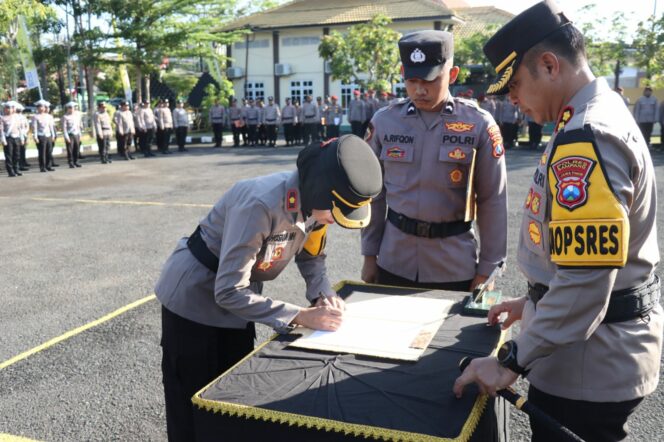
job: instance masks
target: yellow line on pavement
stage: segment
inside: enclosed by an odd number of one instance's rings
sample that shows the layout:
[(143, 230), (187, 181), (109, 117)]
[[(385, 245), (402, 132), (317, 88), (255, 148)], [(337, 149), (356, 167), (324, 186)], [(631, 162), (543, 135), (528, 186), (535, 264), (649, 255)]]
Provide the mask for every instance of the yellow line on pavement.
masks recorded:
[(25, 438), (24, 437), (16, 436), (4, 433), (0, 433), (0, 442), (38, 442), (37, 440)]
[(34, 197), (30, 200), (39, 201), (64, 202), (71, 202), (89, 204), (104, 204), (127, 205), (163, 206), (168, 207), (186, 207), (209, 208), (213, 207), (211, 204), (198, 204), (176, 203), (151, 202), (141, 201), (115, 200), (100, 200), (78, 199), (53, 198), (39, 197)]
[(118, 309), (94, 321), (67, 332), (44, 343), (20, 354), (10, 359), (0, 363), (0, 370), (29, 357), (37, 353), (74, 336), (103, 323), (156, 298), (156, 297), (153, 293), (152, 295), (145, 297)]

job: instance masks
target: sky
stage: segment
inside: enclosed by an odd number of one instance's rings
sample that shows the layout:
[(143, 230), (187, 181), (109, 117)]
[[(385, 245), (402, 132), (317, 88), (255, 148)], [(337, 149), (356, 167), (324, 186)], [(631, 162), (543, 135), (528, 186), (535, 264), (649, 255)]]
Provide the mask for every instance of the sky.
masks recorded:
[[(627, 29), (634, 30), (639, 21), (643, 21), (653, 14), (656, 7), (656, 15), (661, 16), (664, 11), (664, 0), (556, 0), (568, 17), (573, 21), (578, 17), (577, 12), (581, 7), (590, 4), (594, 4), (598, 6), (597, 11), (605, 17), (611, 17), (615, 11), (622, 11), (631, 16)], [(516, 14), (539, 2), (539, 0), (464, 0), (471, 6), (478, 6), (491, 5)]]

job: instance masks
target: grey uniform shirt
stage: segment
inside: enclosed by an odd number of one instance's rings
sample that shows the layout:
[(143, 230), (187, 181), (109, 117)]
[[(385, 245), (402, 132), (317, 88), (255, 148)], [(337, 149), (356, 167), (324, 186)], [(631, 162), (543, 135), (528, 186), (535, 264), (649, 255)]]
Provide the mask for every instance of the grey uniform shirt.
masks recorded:
[(315, 103), (311, 102), (304, 102), (301, 107), (302, 111), (304, 120), (302, 121), (305, 123), (319, 123), (320, 121), (319, 112), (319, 108)]
[(271, 105), (267, 104), (264, 109), (264, 124), (269, 125), (276, 125), (280, 123), (280, 119), (281, 115), (278, 105), (274, 104)]
[(176, 108), (173, 112), (174, 126), (177, 127), (188, 127), (189, 125), (188, 113), (187, 112), (184, 108)]
[(52, 138), (56, 138), (56, 131), (54, 119), (52, 115), (48, 113), (37, 113), (32, 118), (32, 127), (33, 137), (38, 138), (36, 137), (43, 136)]
[[(611, 291), (636, 287), (650, 279), (659, 261), (656, 228), (656, 188), (653, 165), (642, 135), (619, 96), (612, 92), (604, 79), (597, 79), (577, 92), (568, 105), (572, 110), (572, 117), (551, 139), (537, 166), (524, 210), (517, 256), (519, 266), (529, 282), (547, 285), (550, 289), (535, 307), (531, 301), (526, 301), (520, 334), (517, 338), (519, 365), (531, 370), (527, 379), (537, 388), (547, 393), (575, 400), (616, 402), (641, 397), (655, 390), (659, 376), (663, 326), (662, 308), (658, 305), (650, 312), (648, 320), (635, 319), (630, 321), (602, 324)], [(607, 207), (613, 200), (628, 224), (626, 265), (620, 267), (590, 267), (586, 260), (583, 267), (560, 266), (553, 262), (549, 235), (554, 207), (569, 204), (563, 199), (561, 203), (552, 192), (550, 178), (558, 169), (557, 153), (561, 149), (571, 149), (574, 161), (566, 164), (595, 164), (590, 169), (605, 176), (612, 194), (609, 198), (597, 196), (602, 184), (598, 179), (585, 177), (585, 183), (577, 181), (577, 188), (585, 189), (575, 199), (585, 198), (578, 207), (562, 211), (572, 217), (584, 209)], [(599, 160), (589, 159), (580, 153), (580, 143), (592, 138)], [(584, 168), (578, 167), (562, 168), (578, 176)], [(600, 243), (596, 247), (604, 255)], [(569, 248), (576, 251), (578, 243)]]
[(653, 123), (657, 121), (657, 115), (658, 111), (657, 104), (657, 98), (651, 95), (650, 97), (642, 96), (637, 100), (634, 106), (633, 113), (635, 119), (637, 123)]
[[(322, 294), (330, 295), (334, 294), (326, 275), (324, 253), (314, 257), (302, 249), (308, 234), (299, 206), (298, 175), (296, 171), (279, 173), (238, 182), (218, 201), (209, 213), (200, 223), (201, 235), (209, 250), (219, 258), (219, 267), (216, 273), (199, 263), (186, 246), (187, 237), (180, 240), (175, 250), (165, 264), (155, 290), (158, 299), (169, 310), (187, 319), (210, 326), (243, 329), (248, 321), (260, 322), (282, 332), (298, 313), (300, 308), (291, 304), (259, 295), (262, 282), (276, 279), (293, 257), (306, 283), (306, 297), (312, 302)], [(289, 205), (288, 200), (292, 195), (295, 201)]]
[(169, 107), (158, 107), (154, 112), (155, 117), (157, 126), (157, 128), (161, 130), (172, 129), (173, 127), (173, 120), (171, 111)]
[(70, 135), (81, 135), (82, 126), (81, 115), (79, 111), (75, 111), (71, 114), (66, 114), (62, 116), (63, 134), (66, 141), (70, 141)]
[(0, 141), (3, 145), (7, 145), (7, 140), (5, 139), (9, 137), (13, 138), (18, 139), (21, 137), (21, 125), (20, 116), (14, 112), (13, 114), (0, 116)]
[(499, 116), (500, 117), (496, 119), (501, 123), (516, 123), (518, 118), (518, 111), (517, 107), (512, 104), (509, 99), (504, 99), (497, 108), (496, 111)]
[(116, 130), (119, 135), (123, 135), (134, 134), (135, 132), (134, 122), (132, 113), (128, 110), (124, 111), (117, 111), (114, 115), (113, 119), (116, 126)]
[[(339, 126), (341, 123), (343, 115), (343, 111), (340, 105), (338, 104), (331, 104), (326, 108), (325, 121), (326, 126), (332, 126), (334, 125)], [(336, 118), (336, 123), (335, 121)]]
[(224, 124), (226, 119), (226, 111), (225, 106), (219, 105), (217, 106), (211, 106), (209, 113), (209, 119), (211, 124)]
[(365, 122), (365, 102), (359, 99), (352, 99), (348, 105), (348, 121), (351, 122), (355, 121), (356, 122)]
[(110, 136), (112, 132), (111, 121), (110, 115), (107, 111), (103, 112), (96, 111), (93, 116), (93, 122), (95, 129), (96, 136), (99, 137)]
[[(362, 254), (366, 256), (378, 256), (378, 265), (385, 270), (405, 278), (422, 282), (447, 282), (471, 280), (476, 274), (487, 275), (506, 257), (507, 213), (506, 171), (502, 142), (498, 128), (491, 116), (469, 101), (451, 97), (431, 126), (427, 125), (412, 102), (408, 100), (380, 109), (375, 115), (367, 132), (367, 141), (378, 156), (384, 170), (384, 190), (371, 204), (372, 212), (370, 225), (362, 230)], [(479, 248), (475, 228), (462, 234), (443, 238), (424, 238), (404, 233), (386, 220), (386, 206), (410, 218), (428, 222), (464, 221), (466, 215), (468, 183), (473, 186), (474, 199), (469, 205), (477, 204), (477, 226), (482, 240)], [(476, 152), (474, 174), (471, 182), (472, 152)]]
[(252, 107), (245, 108), (245, 119), (248, 125), (258, 125), (260, 122), (260, 113), (258, 108), (252, 106)]
[(229, 109), (229, 117), (231, 121), (236, 121), (242, 119), (243, 117), (242, 109), (241, 109), (236, 106), (231, 106)]
[(294, 106), (292, 105), (287, 105), (282, 109), (281, 118), (282, 123), (287, 124), (294, 123), (295, 121), (296, 114), (296, 110)]
[(138, 111), (138, 130), (143, 131), (151, 130), (156, 128), (156, 121), (154, 113), (152, 109), (148, 107), (142, 108)]

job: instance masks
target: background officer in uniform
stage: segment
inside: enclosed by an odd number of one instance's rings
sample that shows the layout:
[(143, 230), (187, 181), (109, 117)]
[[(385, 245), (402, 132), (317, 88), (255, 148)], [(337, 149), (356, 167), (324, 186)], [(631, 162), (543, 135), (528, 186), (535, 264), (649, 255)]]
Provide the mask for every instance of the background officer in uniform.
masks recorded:
[(110, 142), (111, 132), (112, 134), (111, 120), (110, 116), (106, 109), (105, 102), (100, 100), (97, 104), (97, 110), (93, 116), (93, 121), (98, 147), (98, 151), (101, 163), (104, 164), (111, 163), (112, 159), (109, 155)]
[(37, 107), (37, 114), (32, 117), (32, 133), (38, 149), (40, 172), (53, 171), (52, 151), (56, 136), (56, 130), (53, 116), (48, 113), (48, 108), (51, 104), (45, 100), (40, 100), (35, 103)]
[(263, 117), (266, 133), (268, 144), (271, 147), (276, 147), (276, 143), (278, 131), (281, 115), (280, 110), (278, 105), (274, 103), (274, 98), (270, 96), (268, 99), (268, 105), (264, 107), (264, 112)]
[(656, 97), (652, 96), (652, 88), (648, 86), (644, 88), (643, 94), (636, 102), (634, 106), (633, 113), (635, 119), (649, 148), (652, 146), (650, 142), (654, 124), (657, 120), (657, 116), (658, 110)]
[(163, 154), (171, 154), (169, 147), (171, 135), (173, 128), (173, 122), (172, 113), (170, 109), (168, 99), (162, 99), (154, 113), (157, 125), (157, 129), (156, 133), (158, 149)]
[(226, 120), (226, 110), (224, 106), (220, 104), (219, 100), (215, 100), (214, 105), (210, 108), (209, 113), (209, 121), (211, 125), (214, 135), (214, 147), (218, 148), (222, 147), (223, 141), (223, 134), (224, 124)]
[[(191, 396), (215, 377), (233, 365), (253, 349), (254, 322), (263, 323), (282, 333), (287, 333), (296, 325), (322, 330), (336, 330), (342, 321), (343, 301), (337, 297), (326, 276), (324, 247), (327, 225), (336, 222), (345, 228), (360, 228), (370, 220), (369, 200), (381, 191), (381, 172), (378, 162), (368, 146), (359, 138), (349, 135), (326, 145), (314, 144), (300, 151), (297, 162), (297, 171), (279, 173), (238, 182), (219, 200), (190, 237), (181, 239), (164, 266), (155, 291), (162, 305), (163, 378), (165, 391), (168, 435), (170, 441), (194, 441)], [(263, 281), (275, 280), (293, 257), (306, 283), (306, 297), (314, 307), (305, 308), (262, 296)]]
[(129, 109), (129, 103), (123, 100), (120, 104), (120, 109), (114, 114), (113, 119), (116, 126), (116, 138), (118, 155), (126, 160), (133, 160), (134, 158), (131, 152), (131, 140), (135, 132), (133, 115)]
[(354, 98), (348, 105), (348, 120), (351, 125), (351, 130), (352, 134), (362, 137), (364, 136), (363, 124), (365, 117), (365, 102), (360, 99), (361, 92), (358, 89), (353, 91)]
[(253, 98), (248, 100), (249, 107), (245, 108), (245, 120), (247, 125), (248, 131), (249, 146), (256, 146), (258, 141), (258, 134), (257, 132), (260, 121), (259, 119), (260, 115), (258, 108), (255, 107)]
[(306, 146), (314, 142), (318, 141), (318, 126), (320, 122), (319, 109), (317, 105), (312, 101), (312, 97), (308, 95), (305, 96), (305, 101), (302, 105), (303, 123), (303, 144)]
[(295, 144), (294, 127), (295, 122), (296, 118), (296, 111), (295, 107), (291, 103), (291, 98), (286, 98), (286, 103), (282, 110), (281, 115), (281, 121), (283, 125), (284, 131), (284, 135), (286, 146), (290, 146)]
[(4, 113), (0, 118), (0, 142), (3, 146), (5, 162), (5, 166), (9, 177), (22, 176), (19, 163), (20, 153), (21, 124), (19, 115), (16, 112), (16, 102), (12, 101), (7, 101), (3, 106)]
[(343, 116), (343, 110), (337, 102), (339, 98), (333, 94), (330, 98), (330, 104), (326, 107), (325, 114), (325, 121), (326, 129), (325, 131), (327, 139), (339, 137), (340, 131), (340, 127)]
[(72, 101), (65, 104), (65, 115), (62, 116), (62, 126), (63, 136), (65, 140), (67, 152), (69, 168), (82, 167), (78, 162), (80, 151), (80, 139), (83, 127), (82, 126), (81, 113), (76, 109), (77, 103)]
[[(185, 148), (189, 124), (189, 117), (187, 111), (184, 107), (184, 100), (178, 100), (176, 108), (173, 112), (173, 124), (174, 122), (176, 140), (178, 147), (178, 151), (183, 152), (187, 151), (186, 146)], [(222, 125), (222, 131), (223, 129), (223, 123)]]
[[(500, 132), (492, 117), (471, 101), (452, 97), (448, 85), (456, 80), (460, 68), (453, 65), (453, 34), (440, 31), (422, 31), (406, 35), (398, 42), (408, 99), (380, 109), (371, 121), (365, 138), (381, 161), (384, 171), (384, 191), (372, 203), (372, 223), (362, 231), (363, 281), (395, 285), (428, 287), (451, 290), (469, 290), (484, 280), (506, 256), (507, 210), (506, 169)], [(476, 227), (471, 228), (476, 217)]]
[(26, 171), (30, 169), (30, 165), (27, 161), (26, 153), (28, 134), (30, 129), (30, 125), (27, 118), (26, 113), (28, 112), (24, 107), (24, 106), (17, 102), (16, 105), (16, 111), (19, 117), (21, 132), (20, 142), (20, 146), (19, 171)]
[(136, 120), (137, 124), (136, 129), (138, 133), (140, 149), (145, 157), (151, 157), (155, 156), (151, 151), (151, 147), (155, 136), (156, 122), (153, 110), (150, 107), (150, 103), (146, 101), (141, 102), (141, 107), (137, 112), (137, 116)]
[(233, 147), (238, 147), (240, 142), (240, 137), (244, 123), (243, 113), (242, 109), (237, 106), (237, 98), (231, 97), (230, 102), (231, 104), (229, 108), (228, 112), (230, 123), (231, 128), (233, 136)]
[[(513, 383), (520, 374), (530, 381), (528, 400), (587, 441), (617, 441), (626, 438), (625, 423), (644, 396), (656, 390), (660, 368), (663, 325), (659, 280), (654, 272), (659, 259), (656, 226), (656, 184), (652, 162), (640, 130), (619, 96), (613, 92), (604, 79), (594, 77), (585, 58), (583, 37), (552, 0), (547, 0), (524, 11), (498, 31), (483, 48), (498, 75), (489, 89), (487, 93), (504, 94), (537, 122), (558, 121), (553, 135), (538, 164), (525, 203), (517, 255), (518, 263), (529, 283), (528, 296), (501, 303), (489, 312), (489, 322), (495, 323), (500, 312), (510, 313), (503, 327), (521, 318), (521, 333), (502, 347), (497, 357), (474, 359), (455, 384), (455, 394), (460, 395), (465, 384), (476, 381), (481, 391), (492, 393)], [(531, 421), (534, 442), (560, 440), (535, 421)]]

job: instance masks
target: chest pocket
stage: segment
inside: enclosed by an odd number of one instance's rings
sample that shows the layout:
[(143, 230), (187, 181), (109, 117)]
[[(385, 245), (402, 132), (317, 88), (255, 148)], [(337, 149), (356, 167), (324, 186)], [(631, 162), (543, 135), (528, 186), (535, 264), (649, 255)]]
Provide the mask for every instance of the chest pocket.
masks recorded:
[(383, 163), (385, 170), (385, 182), (388, 184), (405, 185), (408, 181), (409, 170), (412, 169), (414, 160), (414, 147), (410, 145), (387, 144), (382, 147), (380, 159)]
[(472, 147), (454, 146), (440, 146), (438, 161), (442, 164), (443, 175), (441, 178), (447, 186), (457, 188), (467, 188), (470, 179), (472, 183), (473, 168), (475, 151)]

